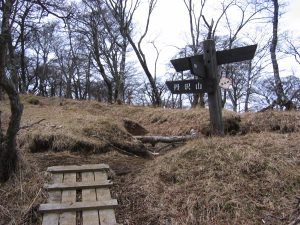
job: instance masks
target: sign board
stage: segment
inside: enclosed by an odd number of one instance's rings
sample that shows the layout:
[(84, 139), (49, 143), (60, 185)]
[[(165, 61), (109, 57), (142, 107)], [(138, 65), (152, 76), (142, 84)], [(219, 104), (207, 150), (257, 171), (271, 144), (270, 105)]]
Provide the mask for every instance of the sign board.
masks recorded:
[(189, 60), (189, 64), (190, 70), (192, 74), (202, 78), (206, 78), (205, 69), (203, 62), (202, 62), (198, 60), (194, 57), (190, 57)]
[(171, 81), (166, 81), (166, 85), (167, 85), (172, 94), (194, 93), (213, 93), (216, 91), (217, 85), (217, 80), (213, 78), (209, 78), (211, 79), (201, 79), (191, 80)]
[[(230, 63), (234, 62), (238, 62), (246, 60), (250, 60), (253, 59), (257, 47), (257, 43), (256, 45), (252, 45), (228, 50), (218, 51), (216, 52), (217, 64), (218, 65)], [(191, 58), (193, 61), (197, 61), (203, 64), (204, 64), (204, 56), (202, 55), (197, 55), (195, 56), (194, 56), (182, 58), (171, 60), (171, 62), (177, 72), (193, 69), (191, 68), (190, 67), (190, 63), (189, 59)]]
[(219, 86), (225, 89), (229, 89), (230, 85), (232, 84), (232, 80), (228, 79), (230, 78), (223, 77), (220, 79)]

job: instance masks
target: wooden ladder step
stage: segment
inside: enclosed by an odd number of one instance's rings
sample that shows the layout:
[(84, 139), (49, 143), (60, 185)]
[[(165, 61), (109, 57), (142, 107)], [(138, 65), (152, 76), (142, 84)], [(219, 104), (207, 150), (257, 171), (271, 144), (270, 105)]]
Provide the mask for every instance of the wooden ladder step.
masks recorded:
[(53, 173), (58, 173), (65, 172), (63, 173), (72, 172), (89, 172), (105, 170), (109, 169), (109, 165), (105, 164), (91, 164), (87, 165), (81, 165), (63, 166), (58, 166), (48, 167), (47, 171)]
[(118, 204), (116, 199), (113, 199), (104, 201), (88, 202), (78, 202), (63, 204), (58, 203), (56, 204), (41, 204), (38, 211), (41, 213), (58, 212), (75, 211), (92, 210), (107, 209), (114, 208), (119, 205)]
[(47, 204), (41, 204), (38, 210), (43, 216), (43, 220), (42, 225), (74, 225), (78, 224), (87, 225), (99, 224), (104, 225), (116, 225), (115, 209), (118, 205), (117, 200), (111, 198), (110, 189), (109, 189), (113, 184), (108, 178), (107, 174), (109, 166), (105, 164), (91, 164), (87, 165), (57, 166), (49, 167), (47, 171), (52, 173), (52, 180), (50, 184), (45, 184), (44, 188), (48, 190), (49, 196)]
[(63, 190), (82, 189), (91, 189), (98, 188), (109, 187), (113, 186), (113, 183), (111, 181), (107, 180), (105, 181), (91, 181), (87, 183), (80, 182), (70, 183), (64, 183), (46, 184), (44, 185), (44, 189), (53, 190)]

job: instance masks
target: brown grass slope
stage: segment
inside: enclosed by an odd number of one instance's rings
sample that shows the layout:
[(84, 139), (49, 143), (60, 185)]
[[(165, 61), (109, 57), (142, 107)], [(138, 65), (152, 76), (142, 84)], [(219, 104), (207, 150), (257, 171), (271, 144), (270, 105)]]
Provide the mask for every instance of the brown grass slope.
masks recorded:
[[(10, 181), (0, 187), (0, 224), (41, 224), (41, 217), (36, 214), (37, 205), (47, 200), (47, 193), (42, 190), (43, 183), (49, 180), (48, 174), (44, 172), (48, 166), (81, 163), (108, 163), (112, 169), (114, 184), (112, 191), (113, 195), (119, 202), (117, 213), (118, 222), (127, 224), (290, 224), (300, 215), (298, 208), (300, 193), (299, 157), (300, 137), (300, 112), (289, 112), (269, 111), (262, 113), (253, 113), (239, 114), (225, 110), (223, 114), (227, 136), (223, 138), (209, 137), (209, 114), (207, 109), (180, 110), (122, 105), (108, 105), (96, 102), (68, 100), (62, 107), (58, 98), (43, 98), (35, 96), (21, 96), (25, 107), (21, 124), (25, 128), (20, 130), (18, 137), (20, 153), (20, 164), (18, 172)], [(147, 135), (166, 136), (188, 135), (193, 128), (198, 134), (196, 139), (183, 145), (171, 146), (162, 150), (158, 156), (145, 158), (149, 146), (145, 146), (135, 140), (125, 127), (129, 122), (142, 129), (148, 131)], [(0, 106), (2, 113), (2, 124), (5, 131), (10, 114), (8, 101), (1, 101)], [(117, 151), (115, 147), (138, 156), (129, 156)], [(44, 100), (46, 104), (42, 107), (32, 103)], [(155, 151), (164, 145), (160, 145), (150, 151)], [(29, 126), (42, 119), (46, 119), (37, 124)]]

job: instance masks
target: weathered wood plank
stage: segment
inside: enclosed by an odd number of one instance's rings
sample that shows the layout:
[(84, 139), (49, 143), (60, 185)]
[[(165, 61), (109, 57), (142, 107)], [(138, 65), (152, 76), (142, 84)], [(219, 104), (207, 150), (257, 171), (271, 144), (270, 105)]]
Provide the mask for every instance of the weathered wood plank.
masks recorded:
[[(100, 199), (103, 200), (110, 200), (111, 198), (111, 196), (109, 188), (108, 188), (102, 187), (104, 188), (98, 188), (96, 189), (97, 199), (100, 200)], [(95, 181), (98, 182), (99, 182), (104, 179), (107, 179), (107, 176), (106, 172), (101, 171), (93, 173), (95, 174)]]
[[(99, 225), (99, 219), (98, 210), (84, 210), (82, 216), (83, 214), (83, 224), (98, 225)], [(85, 202), (96, 202), (96, 189), (94, 188), (90, 188), (92, 189), (83, 189), (82, 192), (82, 201)], [(82, 182), (87, 183), (89, 183), (94, 182), (94, 173), (92, 172), (83, 172), (82, 175)]]
[[(42, 225), (58, 225), (59, 223), (59, 219), (60, 215), (56, 213), (45, 213), (43, 216), (43, 220)], [(62, 199), (62, 192), (60, 191), (50, 191), (49, 194), (48, 202), (51, 203), (60, 203)], [(51, 184), (52, 183), (61, 183), (63, 180), (63, 174), (61, 173), (59, 174), (52, 174)]]
[(82, 213), (82, 220), (83, 218), (82, 224), (85, 225), (99, 225), (99, 219), (98, 210), (84, 210)]
[[(99, 209), (100, 223), (102, 225), (107, 225), (116, 224), (115, 210), (113, 209), (101, 209), (100, 211)], [(106, 200), (111, 199), (111, 197), (110, 190), (107, 188), (98, 188), (97, 191), (97, 198), (100, 199)]]
[(89, 164), (85, 165), (80, 165), (62, 166), (58, 166), (48, 167), (47, 171), (50, 172), (54, 173), (65, 172), (89, 172), (103, 170), (109, 169), (109, 166), (106, 164)]
[[(107, 225), (116, 224), (115, 210), (113, 209), (101, 209), (100, 211), (99, 209), (100, 224), (103, 225)], [(97, 195), (97, 199), (106, 200), (112, 199), (111, 198), (111, 194), (109, 188), (97, 188), (96, 191)], [(107, 179), (107, 175), (105, 172), (101, 171), (93, 173), (95, 174), (95, 181), (99, 181), (105, 179)]]
[[(72, 212), (66, 212), (60, 211), (63, 212), (60, 216), (60, 225), (69, 225), (76, 224), (76, 211)], [(64, 190), (62, 193), (62, 205), (64, 202), (64, 205), (71, 205), (75, 203), (76, 201), (76, 190)], [(72, 182), (76, 183), (76, 173), (65, 173), (63, 182), (71, 183)], [(49, 206), (54, 205), (52, 204), (44, 204)], [(53, 210), (51, 210), (47, 212), (56, 212)], [(53, 204), (55, 205), (59, 205), (61, 204)], [(41, 209), (41, 204), (40, 207)]]
[(43, 213), (50, 212), (58, 212), (69, 211), (67, 212), (74, 211), (78, 211), (87, 210), (98, 209), (113, 208), (117, 206), (118, 204), (116, 199), (112, 199), (110, 200), (102, 200), (95, 202), (80, 202), (56, 204), (41, 204), (39, 208), (39, 212)]
[[(218, 51), (216, 53), (216, 64), (218, 65), (235, 62), (239, 62), (241, 61), (253, 59), (257, 46), (258, 45), (250, 45), (252, 46), (241, 47), (233, 49), (228, 50)], [(204, 55), (197, 55), (195, 56), (194, 56), (182, 58), (171, 60), (171, 62), (177, 72), (188, 70), (190, 70), (190, 62), (189, 58), (192, 58), (192, 60), (195, 60), (202, 64), (203, 62), (204, 64)]]
[(107, 172), (105, 171), (95, 171), (94, 174), (95, 177), (95, 181), (107, 180), (108, 178)]
[(102, 179), (101, 181), (94, 182), (96, 181), (83, 182), (69, 183), (65, 183), (47, 184), (44, 185), (44, 189), (55, 190), (66, 190), (79, 189), (94, 188), (105, 187), (109, 187), (113, 185), (113, 183), (107, 180), (103, 181)]
[[(54, 191), (49, 191), (49, 195), (48, 202), (51, 203), (60, 203), (62, 199), (62, 193), (59, 189), (58, 191), (52, 190)], [(55, 183), (62, 183), (63, 179), (63, 174), (61, 173), (59, 174), (53, 174), (52, 177), (52, 181), (50, 182)]]
[(43, 220), (42, 225), (58, 225), (59, 223), (59, 214), (51, 213), (45, 213), (43, 216)]
[[(222, 116), (222, 112), (221, 95), (220, 87), (218, 85), (216, 92), (214, 93), (208, 93), (208, 97), (210, 116), (210, 126), (212, 135), (224, 136), (224, 128)], [(216, 55), (215, 44), (214, 40), (207, 40), (203, 42), (204, 58), (204, 64), (206, 67), (207, 78), (215, 78), (215, 80), (218, 76), (217, 71), (217, 62)]]
[(100, 222), (101, 225), (108, 225), (117, 224), (116, 221), (115, 213), (114, 209), (102, 209), (104, 210), (99, 210)]
[(255, 45), (253, 45), (242, 47), (226, 50), (216, 52), (217, 64), (218, 65), (235, 62), (241, 62), (239, 61), (249, 60), (253, 59), (257, 48), (257, 44)]
[(184, 80), (170, 81), (166, 81), (166, 85), (167, 85), (172, 94), (194, 93), (211, 93), (215, 92), (218, 85), (217, 84), (217, 80), (215, 79), (196, 79), (192, 80)]

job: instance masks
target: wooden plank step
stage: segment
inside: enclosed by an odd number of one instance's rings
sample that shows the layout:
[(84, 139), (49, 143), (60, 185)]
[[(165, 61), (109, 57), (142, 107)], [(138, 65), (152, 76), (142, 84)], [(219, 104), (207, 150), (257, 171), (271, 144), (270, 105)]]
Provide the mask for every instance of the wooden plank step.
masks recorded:
[(88, 183), (82, 182), (64, 183), (45, 184), (43, 188), (45, 189), (52, 190), (65, 190), (70, 189), (68, 190), (77, 189), (85, 189), (87, 188), (92, 189), (96, 188), (109, 187), (113, 186), (113, 183), (108, 180), (103, 181), (103, 180), (101, 181), (89, 181)]
[(80, 165), (64, 166), (58, 166), (48, 167), (47, 171), (52, 173), (56, 173), (65, 172), (65, 173), (70, 172), (88, 172), (99, 171), (109, 169), (109, 165), (105, 164), (88, 164), (84, 165)]
[(110, 200), (103, 201), (89, 202), (76, 202), (64, 204), (58, 204), (60, 203), (54, 204), (40, 204), (40, 206), (38, 210), (38, 212), (43, 213), (47, 213), (52, 212), (52, 213), (56, 212), (60, 212), (79, 211), (88, 210), (99, 209), (97, 210), (105, 209), (114, 208), (118, 206), (117, 200), (116, 199), (112, 199)]
[[(103, 210), (84, 210), (82, 213), (82, 218), (83, 224), (99, 224), (99, 217), (98, 212)], [(93, 202), (97, 201), (96, 191), (95, 187), (94, 189), (83, 189), (82, 192), (82, 201), (85, 202)], [(94, 172), (83, 172), (82, 175), (82, 182), (93, 182), (95, 179)], [(105, 199), (100, 199), (103, 200), (107, 200)], [(107, 189), (109, 188), (105, 188), (103, 189)]]
[[(74, 211), (68, 211), (70, 212), (65, 211), (60, 214), (59, 225), (71, 225), (76, 224), (76, 212)], [(76, 190), (66, 190), (62, 191), (62, 199), (61, 203), (64, 204), (74, 204), (72, 203), (76, 201)], [(71, 182), (76, 181), (76, 173), (67, 173), (62, 177), (64, 177), (63, 182), (67, 182), (67, 183)], [(56, 204), (58, 203), (54, 203), (52, 204)]]

